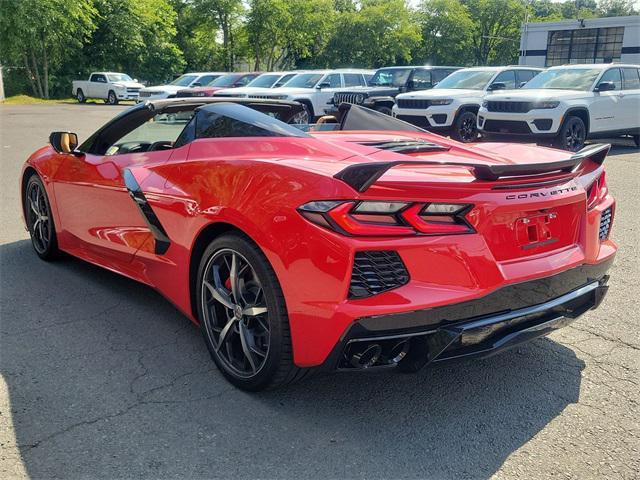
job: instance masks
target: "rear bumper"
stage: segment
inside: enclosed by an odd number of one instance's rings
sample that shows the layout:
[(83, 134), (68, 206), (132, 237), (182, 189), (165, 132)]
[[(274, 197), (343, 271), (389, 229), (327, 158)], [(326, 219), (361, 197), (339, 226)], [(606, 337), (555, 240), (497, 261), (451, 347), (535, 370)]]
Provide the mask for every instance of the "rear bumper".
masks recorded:
[[(550, 333), (569, 324), (588, 310), (598, 307), (607, 291), (607, 272), (612, 262), (612, 258), (598, 265), (585, 265), (571, 269), (556, 275), (504, 287), (484, 297), (461, 303), (417, 311), (363, 318), (356, 321), (345, 333), (323, 365), (324, 369), (355, 370), (364, 368), (393, 367), (407, 355), (411, 355), (422, 364), (428, 365), (463, 359), (488, 357), (509, 348)], [(357, 359), (373, 345), (379, 346), (379, 359), (371, 365), (359, 363)]]

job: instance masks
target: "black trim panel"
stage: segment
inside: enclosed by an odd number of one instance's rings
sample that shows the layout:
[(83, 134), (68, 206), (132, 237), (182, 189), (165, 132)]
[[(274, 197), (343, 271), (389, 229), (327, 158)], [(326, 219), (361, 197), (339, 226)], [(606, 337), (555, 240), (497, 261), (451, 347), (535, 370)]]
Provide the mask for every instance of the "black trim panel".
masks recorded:
[(165, 254), (171, 243), (169, 238), (166, 232), (152, 208), (149, 204), (140, 186), (129, 169), (125, 169), (123, 174), (126, 187), (131, 197), (137, 205), (155, 240), (155, 253), (159, 255)]
[(633, 47), (622, 47), (621, 50), (621, 54), (640, 54), (640, 46), (637, 46)]
[(483, 297), (465, 302), (422, 310), (362, 318), (355, 322), (369, 332), (403, 330), (428, 327), (437, 327), (476, 317), (510, 311), (544, 303), (551, 299), (559, 297), (583, 285), (603, 277), (612, 264), (613, 257), (600, 264), (594, 265), (582, 265), (555, 275), (531, 281), (505, 286)]
[(520, 56), (545, 56), (546, 58), (547, 53), (547, 49), (541, 49), (537, 50), (532, 50), (520, 51)]

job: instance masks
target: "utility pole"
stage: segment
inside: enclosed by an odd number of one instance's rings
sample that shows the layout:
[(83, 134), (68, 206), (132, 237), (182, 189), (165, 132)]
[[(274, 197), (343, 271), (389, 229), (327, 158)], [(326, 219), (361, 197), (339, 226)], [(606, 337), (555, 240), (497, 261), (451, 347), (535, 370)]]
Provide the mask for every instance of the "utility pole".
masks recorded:
[(3, 102), (5, 98), (3, 80), (3, 68), (1, 64), (0, 66), (0, 103), (2, 100)]

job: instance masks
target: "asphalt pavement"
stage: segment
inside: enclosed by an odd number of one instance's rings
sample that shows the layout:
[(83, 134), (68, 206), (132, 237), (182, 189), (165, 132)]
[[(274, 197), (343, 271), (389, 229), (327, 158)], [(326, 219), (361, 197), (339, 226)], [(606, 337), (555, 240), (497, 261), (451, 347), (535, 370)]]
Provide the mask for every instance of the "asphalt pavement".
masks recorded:
[(76, 131), (81, 140), (124, 108), (99, 104), (69, 105), (0, 106), (0, 478), (142, 479), (176, 478), (437, 478), (640, 478), (640, 284), (639, 251), (640, 153), (628, 142), (618, 142), (606, 162), (609, 187), (619, 200), (612, 234), (620, 249), (611, 273), (610, 291), (600, 309), (587, 313), (571, 326), (544, 338), (487, 360), (425, 370), (413, 376), (391, 372), (322, 375), (283, 390), (249, 395), (230, 386), (214, 368), (198, 330), (154, 290), (70, 257), (54, 263), (41, 262), (33, 252), (20, 217), (18, 181), (22, 162), (56, 130)]

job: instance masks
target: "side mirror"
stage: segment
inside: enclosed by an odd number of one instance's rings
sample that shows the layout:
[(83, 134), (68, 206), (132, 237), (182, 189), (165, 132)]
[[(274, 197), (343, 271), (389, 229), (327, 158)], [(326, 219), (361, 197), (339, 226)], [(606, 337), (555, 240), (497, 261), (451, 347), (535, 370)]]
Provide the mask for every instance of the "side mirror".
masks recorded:
[(201, 85), (201, 83), (199, 82), (194, 82), (189, 86), (194, 87), (200, 87)]
[(522, 88), (525, 84), (526, 85), (527, 82), (526, 81), (522, 81), (522, 83), (521, 81), (518, 88)]
[(49, 141), (53, 147), (56, 152), (61, 153), (69, 154), (74, 152), (78, 145), (78, 141), (76, 133), (66, 132), (53, 132), (50, 134)]
[(606, 81), (605, 82), (601, 82), (596, 86), (595, 91), (600, 92), (608, 91), (612, 91), (616, 89), (616, 85), (612, 82)]
[(505, 83), (501, 82), (495, 82), (490, 85), (489, 84), (488, 91), (502, 90), (507, 88), (506, 87)]
[(134, 77), (133, 82), (138, 82), (138, 80), (139, 79), (135, 78)]
[(328, 88), (332, 85), (328, 82), (322, 82), (316, 86), (316, 89), (319, 89)]

